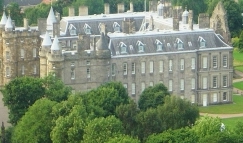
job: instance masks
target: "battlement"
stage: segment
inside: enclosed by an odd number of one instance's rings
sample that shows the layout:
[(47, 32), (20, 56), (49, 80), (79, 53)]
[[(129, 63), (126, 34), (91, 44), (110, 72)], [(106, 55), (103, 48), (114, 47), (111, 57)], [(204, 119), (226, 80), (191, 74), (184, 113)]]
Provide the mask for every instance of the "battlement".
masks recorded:
[(21, 30), (7, 31), (3, 31), (2, 33), (2, 37), (5, 38), (9, 38), (24, 37), (39, 37), (40, 33), (38, 30), (33, 29), (31, 30)]

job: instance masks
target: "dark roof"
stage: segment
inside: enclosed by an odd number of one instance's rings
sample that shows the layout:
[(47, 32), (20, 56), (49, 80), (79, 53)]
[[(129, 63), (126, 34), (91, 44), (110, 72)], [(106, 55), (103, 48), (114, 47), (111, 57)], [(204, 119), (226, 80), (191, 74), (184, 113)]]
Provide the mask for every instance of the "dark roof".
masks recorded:
[(10, 3), (15, 2), (19, 4), (19, 6), (25, 6), (32, 5), (36, 5), (42, 2), (42, 0), (4, 0), (4, 4), (5, 6)]
[[(179, 31), (175, 32), (175, 31), (164, 33), (166, 32), (153, 32), (146, 34), (141, 33), (141, 34), (118, 36), (120, 35), (110, 36), (110, 40), (109, 47), (113, 56), (120, 55), (118, 54), (122, 55), (121, 52), (120, 43), (123, 42), (127, 47), (127, 51), (124, 55), (138, 54), (154, 53), (163, 52), (161, 53), (167, 52), (188, 51), (190, 51), (199, 49), (208, 49), (213, 48), (230, 47), (222, 41), (215, 33), (213, 30), (209, 30), (205, 31), (192, 31), (194, 32), (186, 31), (188, 32)], [(144, 45), (144, 52), (140, 53), (138, 51), (137, 41), (141, 41)], [(159, 40), (162, 44), (162, 51), (157, 51), (156, 39), (157, 40)], [(202, 48), (203, 47), (200, 48), (200, 38), (198, 37), (202, 37), (206, 42), (206, 46)], [(184, 42), (183, 43), (183, 47), (182, 49), (178, 49), (178, 41)]]

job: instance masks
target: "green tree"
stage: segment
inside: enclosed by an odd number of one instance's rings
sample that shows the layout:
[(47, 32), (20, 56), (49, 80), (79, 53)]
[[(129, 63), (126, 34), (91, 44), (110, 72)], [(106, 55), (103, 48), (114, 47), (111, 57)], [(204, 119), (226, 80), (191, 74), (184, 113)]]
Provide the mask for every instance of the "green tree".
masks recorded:
[(90, 122), (88, 124), (85, 129), (84, 139), (83, 142), (86, 143), (104, 143), (108, 141), (113, 138), (118, 137), (122, 134), (123, 134), (124, 130), (122, 126), (122, 124), (120, 120), (113, 116), (109, 116), (105, 118), (104, 117), (98, 118), (96, 118)]
[(125, 135), (121, 135), (121, 136), (110, 139), (107, 143), (139, 143), (141, 142), (137, 139), (135, 139), (129, 136)]
[(18, 26), (23, 26), (23, 12), (22, 14), (21, 9), (18, 4), (18, 3), (13, 2), (13, 3), (8, 4), (7, 9), (6, 7), (7, 12), (10, 12), (10, 15), (11, 19), (15, 21), (15, 25)]
[(43, 98), (38, 100), (31, 106), (30, 106), (28, 110), (15, 127), (14, 130), (12, 137), (12, 142), (15, 143), (26, 143), (30, 142), (43, 143), (51, 143), (50, 134), (53, 125), (52, 121), (53, 117), (51, 113), (52, 113), (52, 107), (57, 103), (55, 102), (45, 98)]
[(4, 105), (8, 107), (9, 111), (9, 116), (10, 122), (12, 125), (16, 125), (20, 118), (24, 115), (30, 105), (31, 106), (37, 100), (44, 96), (45, 90), (40, 79), (31, 77), (19, 77), (21, 78), (16, 78), (12, 80), (7, 84), (4, 87), (2, 91), (3, 95), (3, 97)]
[(165, 102), (164, 101), (165, 96), (170, 95), (170, 94), (167, 89), (167, 87), (166, 87), (162, 84), (158, 84), (152, 87), (151, 86), (145, 89), (140, 96), (140, 98), (138, 102), (138, 105), (141, 110), (145, 110), (149, 108), (155, 108), (159, 105), (161, 105)]
[(241, 31), (241, 32), (238, 43), (238, 48), (241, 53), (243, 50), (243, 31)]

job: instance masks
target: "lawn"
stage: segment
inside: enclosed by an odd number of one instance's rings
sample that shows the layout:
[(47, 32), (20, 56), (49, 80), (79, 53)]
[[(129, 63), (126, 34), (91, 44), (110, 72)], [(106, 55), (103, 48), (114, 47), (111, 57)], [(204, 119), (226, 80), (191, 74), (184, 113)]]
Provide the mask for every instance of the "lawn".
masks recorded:
[(236, 118), (232, 118), (222, 119), (222, 122), (225, 124), (226, 128), (230, 129), (228, 130), (233, 130), (235, 127), (238, 121), (239, 122), (243, 122), (243, 117), (234, 117)]
[(243, 81), (241, 82), (239, 82), (233, 83), (233, 87), (237, 88), (238, 89), (243, 90)]
[(233, 61), (234, 68), (235, 70), (239, 70), (239, 71), (243, 72), (243, 53), (238, 53), (240, 52), (236, 49), (235, 48), (233, 52), (234, 62)]
[(233, 95), (233, 103), (231, 104), (216, 105), (212, 105), (204, 107), (199, 107), (199, 111), (203, 113), (218, 114), (232, 114), (243, 113), (243, 96)]

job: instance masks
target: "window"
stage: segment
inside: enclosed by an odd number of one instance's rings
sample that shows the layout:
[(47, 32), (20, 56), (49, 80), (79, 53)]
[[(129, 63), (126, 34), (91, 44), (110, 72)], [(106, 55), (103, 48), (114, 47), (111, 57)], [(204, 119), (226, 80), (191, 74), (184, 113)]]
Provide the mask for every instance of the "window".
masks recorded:
[(36, 58), (36, 54), (37, 56), (36, 51), (37, 51), (36, 48), (33, 48), (33, 58)]
[(180, 89), (183, 90), (184, 90), (184, 79), (181, 79), (180, 82)]
[(20, 57), (23, 58), (24, 58), (24, 49), (21, 49), (20, 52)]
[(226, 55), (224, 55), (223, 58), (223, 67), (227, 67), (228, 63), (228, 59)]
[(144, 52), (144, 45), (141, 41), (137, 41), (137, 44), (136, 44), (138, 47), (138, 52)]
[(128, 85), (126, 82), (124, 85), (123, 83), (124, 88), (127, 89)]
[(203, 77), (203, 89), (207, 89), (207, 77)]
[(144, 74), (145, 74), (145, 62), (141, 62), (141, 73)]
[(85, 34), (91, 34), (91, 27), (87, 24), (85, 23), (84, 27), (83, 27)]
[(213, 76), (213, 88), (217, 88), (217, 77), (215, 76)]
[(203, 68), (207, 68), (207, 57), (203, 57)]
[(159, 83), (163, 84), (163, 81), (159, 81)]
[(223, 87), (227, 87), (228, 83), (227, 85), (228, 79), (227, 81), (227, 76), (223, 76)]
[(74, 68), (75, 66), (75, 62), (71, 62), (71, 67)]
[(122, 42), (120, 42), (119, 46), (120, 48), (121, 54), (126, 54), (127, 52), (127, 46)]
[(90, 65), (91, 64), (90, 61), (86, 61), (86, 65)]
[(195, 95), (191, 95), (191, 103), (195, 103)]
[(71, 70), (71, 79), (74, 80), (75, 78), (75, 70)]
[(136, 91), (135, 83), (132, 83), (132, 94), (135, 95)]
[(173, 89), (172, 84), (172, 80), (169, 80), (169, 91), (172, 91), (172, 87)]
[(198, 39), (200, 48), (204, 48), (206, 46), (206, 42), (203, 37), (199, 36), (199, 38)]
[(73, 50), (77, 49), (77, 44), (73, 44), (72, 49), (75, 49)]
[(223, 92), (223, 101), (227, 101), (227, 92)]
[(184, 59), (182, 59), (180, 60), (181, 66), (181, 70), (184, 70)]
[(132, 63), (132, 74), (135, 74), (135, 69), (136, 71), (135, 64), (135, 63)]
[(213, 102), (217, 102), (217, 93), (213, 93)]
[(113, 25), (114, 32), (120, 32), (120, 25), (116, 22), (114, 22)]
[(172, 71), (172, 60), (169, 60), (169, 71)]
[(213, 56), (213, 68), (217, 68), (217, 56)]
[(155, 84), (152, 82), (151, 81), (149, 85), (152, 86)]
[(90, 78), (91, 77), (91, 73), (90, 68), (87, 68), (87, 78)]
[(123, 74), (126, 75), (127, 75), (127, 63), (123, 63)]
[(6, 51), (6, 60), (10, 60), (10, 55), (9, 51)]
[(195, 59), (196, 58), (191, 58), (191, 69), (195, 70), (193, 69), (195, 69), (195, 62), (196, 64)]
[(24, 75), (25, 73), (25, 69), (24, 65), (22, 65), (21, 70), (21, 74)]
[(35, 64), (33, 67), (33, 74), (36, 74), (37, 72), (37, 66)]
[(141, 92), (143, 92), (145, 88), (145, 82), (142, 82), (141, 85)]
[(153, 73), (153, 61), (150, 61), (150, 73)]
[(183, 48), (183, 41), (182, 43), (181, 39), (177, 38), (176, 41), (177, 46), (178, 50), (184, 49)]
[(191, 89), (195, 89), (195, 78), (192, 78), (191, 81)]
[(117, 64), (113, 63), (112, 62), (111, 71), (112, 76), (115, 76), (116, 72), (116, 65)]
[(70, 35), (77, 35), (76, 32), (76, 27), (72, 24), (70, 24), (69, 27), (69, 31)]
[(10, 75), (10, 68), (8, 67), (6, 67), (6, 76), (9, 77)]
[(157, 38), (155, 42), (157, 49), (157, 51), (162, 51), (163, 49), (162, 50), (163, 46), (162, 42), (160, 42)]
[(164, 64), (163, 61), (159, 61), (159, 72), (162, 73), (163, 72), (163, 68)]

